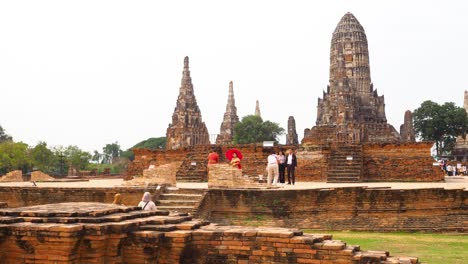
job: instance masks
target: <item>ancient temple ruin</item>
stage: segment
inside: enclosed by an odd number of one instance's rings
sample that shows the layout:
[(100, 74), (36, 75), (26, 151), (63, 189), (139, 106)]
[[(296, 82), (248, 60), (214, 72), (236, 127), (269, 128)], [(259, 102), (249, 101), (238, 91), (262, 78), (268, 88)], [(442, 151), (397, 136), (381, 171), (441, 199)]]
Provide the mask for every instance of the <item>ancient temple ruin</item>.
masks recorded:
[(385, 112), (384, 96), (379, 96), (371, 81), (367, 38), (364, 29), (356, 18), (350, 13), (346, 13), (336, 27), (331, 40), (329, 85), (323, 94), (323, 98), (318, 99), (316, 126), (311, 129), (306, 129), (303, 143), (312, 144), (341, 143), (361, 143), (370, 142), (374, 143), (385, 142), (400, 142), (400, 136), (393, 126), (387, 123)]
[(210, 144), (208, 131), (206, 126), (202, 119), (201, 113), (196, 100), (189, 69), (189, 58), (185, 56), (184, 63), (183, 75), (179, 94), (174, 112), (172, 116), (172, 122), (169, 126), (166, 133), (167, 141), (166, 149), (176, 149), (190, 146)]
[(298, 136), (296, 130), (296, 125), (295, 120), (293, 116), (289, 116), (288, 121), (288, 128), (286, 138), (286, 145), (295, 145), (299, 143), (298, 138)]
[(226, 108), (224, 115), (223, 121), (220, 128), (220, 133), (217, 137), (216, 144), (229, 144), (233, 141), (234, 127), (239, 121), (239, 118), (237, 114), (237, 109), (235, 105), (235, 102), (233, 88), (233, 83), (232, 80), (229, 84), (229, 91), (228, 100)]
[[(454, 160), (459, 161), (468, 161), (468, 136), (464, 138), (460, 136), (461, 137), (457, 137), (456, 142), (454, 149), (452, 153), (454, 157)], [(464, 108), (467, 113), (468, 113), (468, 91), (464, 91)]]
[(415, 142), (415, 131), (413, 125), (413, 116), (411, 111), (408, 109), (405, 113), (404, 119), (404, 123), (400, 127), (400, 131), (401, 141), (404, 142)]

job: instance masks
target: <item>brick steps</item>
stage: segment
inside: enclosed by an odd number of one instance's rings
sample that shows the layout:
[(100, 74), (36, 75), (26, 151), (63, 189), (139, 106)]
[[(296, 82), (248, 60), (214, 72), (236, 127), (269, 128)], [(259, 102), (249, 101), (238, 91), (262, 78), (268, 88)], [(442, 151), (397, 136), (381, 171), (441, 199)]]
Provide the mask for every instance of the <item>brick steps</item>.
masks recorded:
[(179, 169), (176, 174), (177, 182), (207, 182), (207, 157), (210, 151), (210, 150), (205, 147), (198, 147), (196, 146), (188, 153)]
[(179, 212), (190, 213), (194, 214), (197, 210), (200, 202), (203, 198), (206, 189), (192, 189), (172, 188), (168, 188), (165, 193), (162, 194), (156, 202), (157, 207), (159, 210), (163, 210), (174, 211)]
[[(335, 183), (344, 182), (348, 183), (353, 182), (361, 182), (361, 178), (363, 165), (362, 150), (362, 146), (356, 145), (346, 145), (344, 146), (337, 146), (332, 149), (330, 157), (330, 161), (328, 165), (328, 173), (327, 182), (331, 182)], [(353, 157), (349, 160), (348, 157)]]

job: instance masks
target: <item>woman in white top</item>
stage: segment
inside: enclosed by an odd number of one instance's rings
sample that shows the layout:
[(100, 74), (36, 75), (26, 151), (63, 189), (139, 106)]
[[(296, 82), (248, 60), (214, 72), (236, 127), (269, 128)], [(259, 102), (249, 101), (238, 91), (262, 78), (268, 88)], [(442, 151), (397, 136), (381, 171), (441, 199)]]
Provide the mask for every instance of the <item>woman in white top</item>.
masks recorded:
[(149, 192), (145, 192), (140, 203), (139, 202), (138, 207), (142, 208), (142, 210), (155, 210), (157, 209), (155, 204), (151, 199), (151, 195)]

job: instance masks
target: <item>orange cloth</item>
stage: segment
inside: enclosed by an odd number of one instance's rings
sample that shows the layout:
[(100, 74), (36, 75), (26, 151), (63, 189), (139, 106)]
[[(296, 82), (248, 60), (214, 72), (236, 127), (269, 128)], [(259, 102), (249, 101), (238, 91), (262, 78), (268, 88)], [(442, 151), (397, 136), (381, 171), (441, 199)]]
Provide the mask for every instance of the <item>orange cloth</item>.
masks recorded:
[(211, 152), (208, 156), (208, 164), (215, 164), (219, 162), (219, 157), (218, 153), (214, 152)]

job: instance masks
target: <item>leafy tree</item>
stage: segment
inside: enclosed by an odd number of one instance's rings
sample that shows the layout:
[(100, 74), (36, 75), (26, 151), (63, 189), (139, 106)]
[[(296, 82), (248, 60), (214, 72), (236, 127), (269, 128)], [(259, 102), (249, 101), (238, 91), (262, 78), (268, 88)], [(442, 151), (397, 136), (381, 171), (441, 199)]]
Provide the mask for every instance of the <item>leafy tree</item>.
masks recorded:
[(28, 171), (31, 165), (31, 161), (28, 155), (28, 145), (24, 143), (20, 142), (16, 143), (12, 141), (6, 141), (0, 144), (0, 173), (4, 174), (13, 170), (21, 169), (24, 173)]
[(237, 123), (234, 128), (234, 136), (233, 140), (234, 144), (238, 144), (259, 143), (265, 141), (277, 141), (277, 137), (285, 132), (283, 128), (282, 128), (276, 123), (268, 121), (263, 121), (261, 117), (253, 115), (249, 115), (242, 118), (241, 122)]
[(440, 105), (431, 101), (426, 101), (421, 104), (421, 106), (415, 110), (413, 115), (415, 132), (422, 140), (435, 141), (437, 153), (438, 156), (445, 152), (450, 152), (452, 150), (457, 136), (465, 136), (468, 131), (468, 117), (464, 108), (458, 107), (453, 103), (451, 102)]
[(6, 134), (5, 129), (4, 131), (3, 127), (0, 126), (0, 143), (7, 141), (12, 141), (12, 137)]
[(134, 155), (132, 149), (141, 148), (146, 148), (154, 150), (159, 149), (165, 149), (167, 140), (166, 137), (160, 137), (156, 138), (150, 138), (146, 140), (143, 140), (127, 150), (123, 152), (122, 152), (121, 156), (126, 158), (130, 160), (134, 160)]
[(91, 160), (97, 162), (95, 163), (99, 163), (101, 161), (102, 155), (103, 154), (101, 154), (97, 151), (95, 150), (94, 152)]
[(83, 151), (76, 146), (70, 146), (66, 147), (63, 152), (64, 155), (67, 163), (69, 165), (81, 170), (85, 170), (89, 164), (89, 160), (90, 161), (92, 157), (90, 153)]
[(131, 148), (146, 148), (154, 150), (157, 149), (165, 149), (167, 140), (166, 141), (166, 137), (160, 137), (156, 138), (150, 138), (146, 140), (140, 142)]
[(106, 144), (106, 145), (103, 149), (103, 163), (111, 164), (115, 158), (120, 157), (122, 151), (118, 142), (117, 142), (110, 144)]
[(53, 152), (47, 147), (47, 143), (45, 142), (39, 142), (35, 147), (31, 149), (29, 153), (33, 166), (37, 169), (47, 173), (52, 173), (54, 168), (54, 161), (55, 157)]

